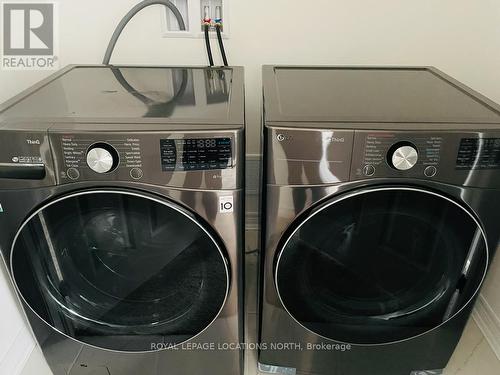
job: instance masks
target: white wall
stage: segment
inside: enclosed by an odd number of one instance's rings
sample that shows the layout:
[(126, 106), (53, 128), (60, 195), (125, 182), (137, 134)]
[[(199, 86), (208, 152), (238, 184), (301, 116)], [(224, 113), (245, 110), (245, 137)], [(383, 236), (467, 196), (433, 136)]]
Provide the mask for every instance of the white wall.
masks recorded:
[[(500, 103), (500, 0), (320, 0), (308, 1), (286, 0), (230, 0), (231, 39), (226, 42), (230, 64), (246, 66), (247, 114), (249, 133), (249, 153), (259, 152), (258, 139), (260, 122), (261, 76), (260, 68), (261, 64), (282, 64), (434, 65)], [(72, 63), (100, 63), (110, 36), (117, 22), (139, 0), (60, 0), (60, 66)], [(144, 10), (127, 28), (118, 45), (112, 62), (118, 63), (180, 65), (197, 65), (206, 63), (203, 41), (199, 39), (165, 39), (160, 37), (160, 6)], [(48, 71), (18, 72), (0, 70), (0, 103), (47, 75)], [(486, 298), (500, 318), (500, 294), (496, 293), (500, 284), (500, 265), (498, 261), (489, 281)], [(12, 302), (2, 300), (2, 306)]]
[(0, 374), (18, 375), (22, 370), (25, 362), (26, 362), (34, 347), (34, 341), (28, 328), (24, 323), (23, 316), (20, 312), (20, 306), (18, 306), (17, 300), (11, 287), (3, 262), (0, 259), (0, 304), (1, 308), (0, 321)]

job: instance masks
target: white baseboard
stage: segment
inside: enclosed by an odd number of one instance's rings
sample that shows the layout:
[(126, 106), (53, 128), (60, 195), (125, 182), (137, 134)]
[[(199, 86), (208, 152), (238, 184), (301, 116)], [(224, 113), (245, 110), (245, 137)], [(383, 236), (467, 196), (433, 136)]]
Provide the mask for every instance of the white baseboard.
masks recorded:
[(494, 352), (500, 361), (500, 319), (495, 313), (485, 298), (481, 294), (477, 300), (472, 315), (475, 321), (485, 337)]

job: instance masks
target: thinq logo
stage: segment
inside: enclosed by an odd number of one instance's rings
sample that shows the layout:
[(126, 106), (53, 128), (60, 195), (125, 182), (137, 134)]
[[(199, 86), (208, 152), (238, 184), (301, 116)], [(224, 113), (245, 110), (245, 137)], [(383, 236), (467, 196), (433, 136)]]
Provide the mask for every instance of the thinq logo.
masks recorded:
[(49, 70), (58, 68), (58, 61), (56, 53), (57, 9), (56, 3), (52, 2), (43, 2), (31, 3), (16, 1), (2, 2), (3, 44), (2, 68), (6, 69), (23, 70)]

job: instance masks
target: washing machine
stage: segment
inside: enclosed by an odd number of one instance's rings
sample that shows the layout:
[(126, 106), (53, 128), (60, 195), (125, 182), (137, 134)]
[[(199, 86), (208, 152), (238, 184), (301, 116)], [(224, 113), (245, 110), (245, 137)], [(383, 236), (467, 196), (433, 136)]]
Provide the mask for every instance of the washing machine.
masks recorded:
[(114, 375), (159, 374), (163, 375), (242, 374), (242, 354), (237, 344), (243, 341), (242, 313), (244, 131), (243, 70), (237, 67), (216, 69), (204, 68), (109, 66), (70, 66), (4, 104), (0, 113), (0, 244), (2, 255), (30, 327), (54, 375)]
[(264, 93), (265, 191), (260, 310), (260, 369), (265, 372), (286, 374), (371, 375), (439, 374), (446, 366), (460, 338), (499, 242), (500, 182), (500, 109), (498, 105), (434, 68), (419, 67), (314, 67), (268, 66), (263, 70)]

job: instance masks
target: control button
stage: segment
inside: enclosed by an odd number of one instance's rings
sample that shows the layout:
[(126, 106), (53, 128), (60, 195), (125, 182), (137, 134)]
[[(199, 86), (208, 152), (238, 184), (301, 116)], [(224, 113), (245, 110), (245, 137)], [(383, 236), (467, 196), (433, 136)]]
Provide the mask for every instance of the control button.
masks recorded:
[(138, 168), (132, 168), (130, 171), (130, 176), (134, 179), (141, 179), (143, 177), (143, 173), (142, 169)]
[(71, 167), (73, 168), (69, 168), (66, 173), (68, 177), (72, 180), (76, 180), (80, 177), (80, 173), (78, 169)]
[(366, 165), (363, 169), (363, 174), (366, 176), (373, 176), (375, 173), (375, 167), (372, 165)]
[(433, 166), (427, 166), (424, 171), (424, 175), (427, 177), (434, 177), (437, 173), (437, 168)]
[(418, 153), (415, 147), (408, 143), (401, 143), (395, 145), (392, 150), (391, 148), (392, 154), (389, 155), (390, 159), (389, 160), (392, 166), (396, 169), (401, 171), (405, 171), (410, 169), (415, 166), (418, 160)]
[(115, 169), (118, 165), (119, 161), (119, 156), (117, 151), (110, 145), (106, 143), (97, 143), (92, 145), (87, 154), (87, 164), (94, 172), (102, 174), (110, 172)]

